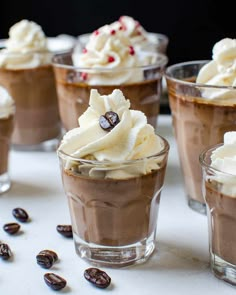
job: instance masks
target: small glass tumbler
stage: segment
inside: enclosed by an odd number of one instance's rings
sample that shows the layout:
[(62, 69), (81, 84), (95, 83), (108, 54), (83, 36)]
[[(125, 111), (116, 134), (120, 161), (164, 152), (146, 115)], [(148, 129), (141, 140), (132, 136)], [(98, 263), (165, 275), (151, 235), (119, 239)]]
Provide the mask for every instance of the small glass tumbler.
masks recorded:
[(11, 138), (13, 132), (14, 126), (15, 107), (13, 104), (11, 114), (7, 117), (1, 118), (0, 116), (0, 194), (1, 194), (9, 190), (11, 186), (11, 182), (8, 169), (9, 155), (10, 146)]
[[(150, 256), (155, 249), (156, 229), (160, 197), (163, 186), (168, 155), (169, 145), (167, 141), (162, 138), (163, 142), (163, 148), (161, 152), (153, 156), (138, 160), (132, 160), (120, 163), (114, 162), (103, 162), (74, 158), (60, 151), (58, 153), (60, 161), (61, 173), (65, 194), (67, 195), (71, 218), (75, 247), (77, 254), (91, 264), (112, 267), (121, 267), (138, 263), (145, 262)], [(141, 165), (148, 164), (149, 160), (151, 163), (156, 162), (158, 168), (145, 175), (137, 176), (129, 178), (110, 178), (110, 175), (120, 175), (120, 173), (136, 169)]]
[(221, 146), (223, 144), (219, 144), (201, 152), (200, 161), (202, 169), (202, 188), (207, 207), (209, 234), (209, 239), (210, 261), (211, 270), (216, 277), (225, 281), (236, 286), (236, 213), (235, 215), (236, 207), (236, 175), (225, 173), (216, 169), (211, 166), (211, 156), (215, 149)]
[[(147, 117), (148, 122), (156, 129), (160, 106), (160, 100), (162, 89), (162, 79), (165, 65), (167, 64), (167, 59), (165, 55), (160, 54), (156, 63), (151, 65), (140, 67), (130, 67), (113, 69), (107, 68), (81, 68), (73, 65), (72, 56), (70, 53), (63, 53), (61, 54), (56, 54), (53, 58), (53, 65), (55, 74), (57, 91), (59, 104), (59, 112), (63, 127), (67, 131), (78, 126), (78, 117), (80, 117), (88, 107), (90, 93), (91, 89), (97, 89), (101, 95), (108, 95), (115, 89), (120, 89), (131, 104), (131, 108), (133, 109), (142, 111)], [(124, 76), (128, 76), (131, 77), (136, 75), (142, 75), (141, 81), (127, 83), (122, 81)], [(103, 77), (103, 84), (99, 83), (96, 77)], [(113, 84), (106, 84), (104, 81), (113, 79)], [(86, 77), (92, 77), (94, 83)]]
[[(204, 199), (202, 195), (201, 186), (201, 168), (199, 162), (199, 155), (203, 150), (209, 146), (223, 142), (224, 132), (236, 130), (236, 107), (235, 103), (236, 93), (236, 88), (231, 87), (215, 86), (200, 84), (195, 83), (196, 78), (200, 70), (208, 61), (191, 61), (168, 66), (165, 73), (167, 84), (167, 88), (172, 118), (172, 123), (177, 144), (178, 151), (185, 184), (185, 189), (187, 196), (189, 207), (198, 212), (206, 214), (206, 207)], [(211, 100), (208, 96), (214, 93), (224, 92), (225, 91), (231, 91), (231, 95), (235, 90), (235, 95), (234, 99)]]

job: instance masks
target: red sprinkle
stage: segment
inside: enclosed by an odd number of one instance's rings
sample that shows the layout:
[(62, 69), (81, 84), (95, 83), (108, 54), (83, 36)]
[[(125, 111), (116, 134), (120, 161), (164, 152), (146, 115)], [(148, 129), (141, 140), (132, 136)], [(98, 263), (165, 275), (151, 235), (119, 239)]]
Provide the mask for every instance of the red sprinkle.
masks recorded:
[(88, 74), (84, 72), (83, 71), (80, 75), (80, 76), (83, 81), (87, 80)]
[(116, 29), (115, 31), (114, 29), (110, 31), (111, 36), (112, 35), (115, 35), (116, 33)]
[(87, 53), (88, 50), (85, 48), (84, 47), (82, 51), (84, 54)]
[(109, 64), (110, 63), (115, 61), (115, 58), (113, 56), (109, 56), (108, 59)]
[(135, 21), (135, 28), (138, 28), (140, 25), (141, 24), (137, 21)]
[(98, 35), (99, 33), (98, 29), (97, 31), (96, 29), (94, 32), (95, 35)]
[(133, 55), (135, 54), (135, 50), (134, 50), (133, 46), (129, 46), (129, 52), (132, 56)]

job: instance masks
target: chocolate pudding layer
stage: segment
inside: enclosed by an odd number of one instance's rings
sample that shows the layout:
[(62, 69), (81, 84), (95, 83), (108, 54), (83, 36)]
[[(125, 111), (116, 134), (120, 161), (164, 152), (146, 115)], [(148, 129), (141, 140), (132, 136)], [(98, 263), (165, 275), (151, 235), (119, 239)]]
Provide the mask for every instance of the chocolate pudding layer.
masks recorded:
[(51, 64), (38, 67), (25, 69), (19, 69), (15, 70), (11, 69), (0, 69), (0, 84), (6, 88), (14, 100), (16, 105), (15, 124), (14, 131), (12, 137), (12, 143), (18, 145), (35, 145), (54, 138), (59, 137), (61, 128), (59, 119), (58, 104), (53, 71)]
[(9, 116), (11, 117), (5, 118), (1, 118), (0, 121), (0, 175), (6, 173), (8, 170), (8, 157), (10, 142), (13, 129), (14, 123), (13, 115)]
[(185, 183), (186, 192), (190, 199), (196, 200), (201, 203), (205, 203), (202, 195), (201, 186), (202, 177), (201, 172), (201, 168), (199, 162), (199, 155), (206, 147), (223, 142), (224, 132), (236, 130), (236, 106), (232, 104), (230, 106), (230, 101), (224, 103), (222, 102), (212, 101), (201, 98), (201, 93), (192, 88), (192, 93), (190, 93), (188, 85), (177, 83), (172, 80), (167, 80), (168, 86), (168, 91), (174, 131), (178, 149), (179, 156)]
[(145, 239), (151, 235), (155, 230), (157, 219), (157, 215), (161, 191), (164, 179), (166, 164), (158, 170), (143, 176), (127, 179), (97, 179), (84, 177), (74, 173), (70, 170), (66, 170), (62, 171), (62, 175), (65, 193), (67, 193), (72, 221), (74, 234), (87, 242), (107, 246), (120, 246), (129, 245)]
[(222, 259), (232, 264), (236, 265), (236, 234), (235, 230), (236, 224), (236, 217), (235, 213), (236, 209), (236, 198), (221, 193), (216, 189), (217, 183), (215, 182), (205, 182), (206, 190), (206, 200), (209, 212), (211, 218), (209, 219), (212, 224), (208, 226), (211, 228), (210, 238), (211, 244), (212, 242), (211, 249), (212, 253), (218, 256)]
[(74, 82), (76, 79), (76, 72), (58, 67), (54, 67), (55, 73), (60, 115), (63, 126), (67, 130), (78, 127), (78, 119), (88, 107), (90, 94), (91, 89), (97, 89), (101, 95), (108, 95), (115, 89), (120, 89), (126, 98), (130, 100), (132, 110), (133, 109), (142, 111), (147, 117), (148, 122), (156, 129), (157, 119), (159, 112), (160, 105), (161, 83), (162, 78), (160, 77), (155, 79), (147, 80), (130, 84), (116, 85), (89, 85), (83, 82)]

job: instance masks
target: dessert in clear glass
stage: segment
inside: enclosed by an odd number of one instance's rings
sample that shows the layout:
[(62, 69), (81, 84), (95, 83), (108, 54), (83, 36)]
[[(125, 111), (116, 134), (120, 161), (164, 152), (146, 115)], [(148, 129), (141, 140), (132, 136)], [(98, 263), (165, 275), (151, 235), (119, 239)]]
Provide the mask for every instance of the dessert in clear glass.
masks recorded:
[(200, 156), (200, 162), (202, 169), (202, 181), (203, 195), (206, 202), (209, 228), (209, 239), (210, 261), (211, 270), (216, 277), (234, 285), (236, 285), (236, 235), (235, 231), (236, 225), (236, 218), (235, 214), (236, 206), (236, 131), (226, 132), (224, 136), (224, 143), (212, 146), (203, 151)]
[(79, 127), (72, 129), (65, 134), (58, 150), (58, 156), (60, 160), (61, 174), (65, 193), (67, 197), (70, 210), (75, 248), (79, 256), (92, 264), (113, 267), (121, 267), (137, 263), (145, 262), (149, 258), (156, 246), (156, 228), (160, 197), (164, 182), (169, 146), (168, 142), (163, 138), (155, 133), (154, 129), (147, 121), (146, 117), (142, 112), (130, 109), (130, 103), (119, 89), (115, 89), (110, 95), (100, 95), (97, 90), (92, 89), (88, 108), (79, 118)]
[(213, 49), (213, 61), (193, 61), (170, 65), (166, 70), (165, 75), (167, 83), (168, 95), (172, 118), (174, 133), (177, 143), (179, 157), (185, 184), (185, 189), (189, 206), (193, 209), (204, 214), (206, 213), (206, 207), (201, 188), (201, 168), (199, 164), (198, 157), (202, 150), (209, 146), (222, 142), (224, 133), (228, 131), (236, 130), (236, 87), (236, 72), (233, 65), (236, 61), (236, 51), (235, 40), (226, 38), (216, 43)]

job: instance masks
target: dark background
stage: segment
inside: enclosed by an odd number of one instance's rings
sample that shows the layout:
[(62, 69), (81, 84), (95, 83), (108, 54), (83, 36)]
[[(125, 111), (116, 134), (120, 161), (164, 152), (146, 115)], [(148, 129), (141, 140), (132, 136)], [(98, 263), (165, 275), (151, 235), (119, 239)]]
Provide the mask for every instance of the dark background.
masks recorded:
[(171, 0), (172, 1), (164, 0), (160, 1), (150, 0), (134, 1), (130, 0), (64, 0), (63, 2), (52, 0), (31, 1), (1, 0), (0, 34), (0, 38), (7, 38), (9, 28), (14, 24), (24, 18), (29, 20), (33, 20), (41, 26), (47, 36), (51, 37), (62, 33), (76, 36), (80, 34), (90, 32), (105, 24), (111, 23), (116, 20), (122, 15), (127, 15), (131, 16), (140, 22), (147, 31), (166, 34), (170, 40), (167, 53), (169, 60), (169, 64), (196, 59), (211, 59), (212, 47), (216, 42), (225, 37), (236, 38), (236, 14), (233, 6), (234, 1), (202, 0), (195, 1)]

